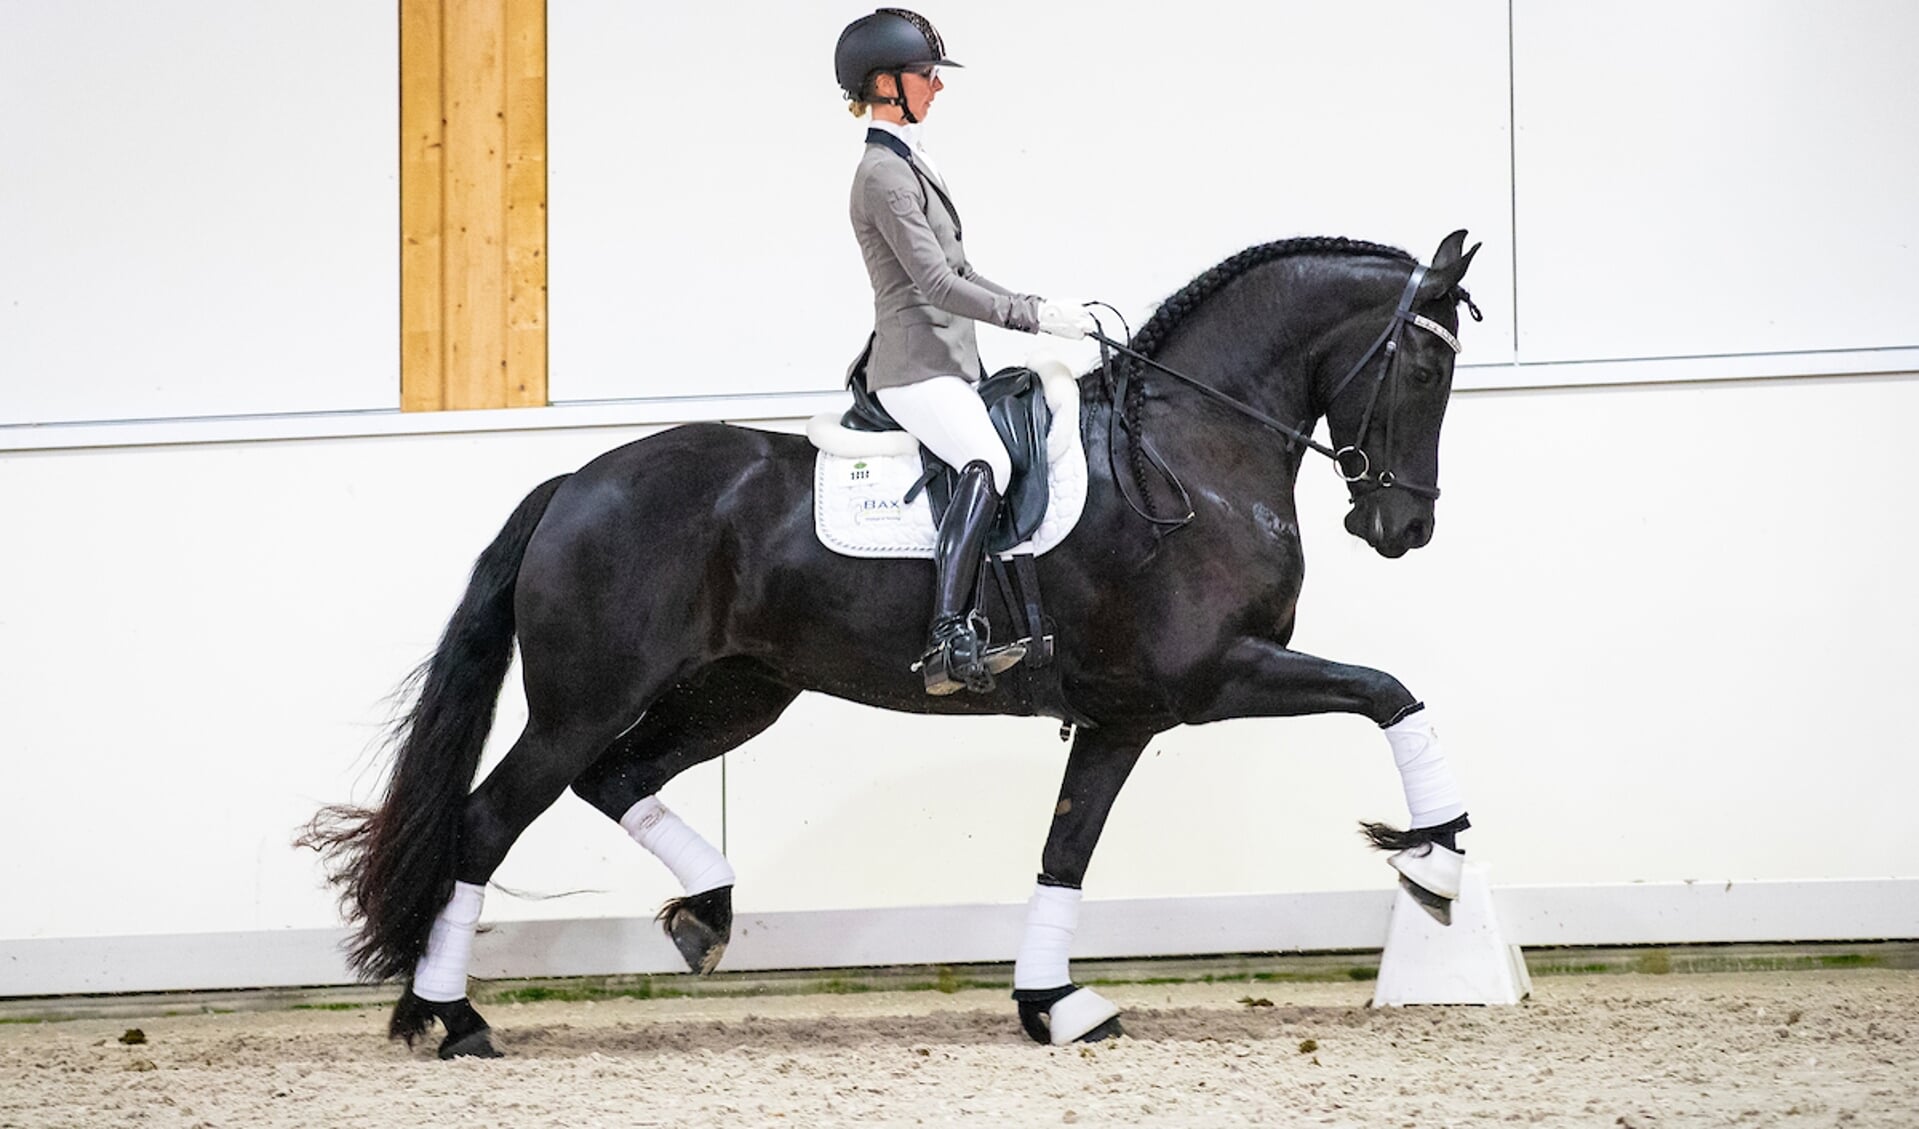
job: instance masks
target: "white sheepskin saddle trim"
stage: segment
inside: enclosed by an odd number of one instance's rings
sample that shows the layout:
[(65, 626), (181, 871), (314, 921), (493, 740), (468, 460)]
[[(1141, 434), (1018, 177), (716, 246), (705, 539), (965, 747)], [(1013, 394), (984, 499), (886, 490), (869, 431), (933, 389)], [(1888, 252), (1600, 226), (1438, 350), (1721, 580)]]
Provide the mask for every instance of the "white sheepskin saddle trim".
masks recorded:
[(870, 457), (912, 456), (917, 454), (919, 445), (912, 436), (902, 431), (868, 432), (845, 428), (839, 423), (842, 412), (827, 412), (810, 417), (806, 425), (806, 435), (816, 448), (825, 453), (838, 457), (856, 459)]

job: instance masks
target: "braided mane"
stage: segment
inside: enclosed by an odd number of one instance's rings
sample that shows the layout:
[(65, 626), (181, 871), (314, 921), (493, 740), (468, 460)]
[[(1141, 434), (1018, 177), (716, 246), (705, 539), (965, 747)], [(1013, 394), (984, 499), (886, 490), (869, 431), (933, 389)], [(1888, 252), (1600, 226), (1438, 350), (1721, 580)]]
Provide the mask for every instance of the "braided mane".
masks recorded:
[(1413, 256), (1399, 248), (1341, 237), (1315, 236), (1274, 241), (1242, 250), (1199, 275), (1159, 306), (1131, 342), (1132, 348), (1150, 356), (1162, 345), (1181, 321), (1213, 294), (1249, 270), (1278, 259), (1303, 254), (1329, 254), (1382, 257), (1405, 262), (1415, 262)]

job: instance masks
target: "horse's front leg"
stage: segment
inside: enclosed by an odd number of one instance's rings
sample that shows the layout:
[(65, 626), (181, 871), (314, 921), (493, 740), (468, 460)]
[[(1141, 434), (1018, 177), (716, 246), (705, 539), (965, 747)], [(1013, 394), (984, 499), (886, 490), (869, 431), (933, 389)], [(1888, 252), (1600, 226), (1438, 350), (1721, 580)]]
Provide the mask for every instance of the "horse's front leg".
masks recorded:
[(1070, 948), (1078, 922), (1082, 882), (1093, 852), (1116, 797), (1155, 730), (1120, 727), (1078, 730), (1069, 756), (1015, 968), (1014, 993), (1023, 1027), (1036, 1041), (1058, 1045), (1076, 1041), (1095, 1041), (1119, 1035), (1118, 1008), (1096, 993), (1073, 984), (1068, 969)]
[(1182, 695), (1181, 719), (1191, 724), (1242, 717), (1289, 716), (1339, 712), (1363, 714), (1382, 728), (1398, 768), (1410, 816), (1409, 830), (1401, 831), (1383, 824), (1364, 824), (1365, 833), (1376, 848), (1395, 852), (1389, 859), (1410, 894), (1442, 923), (1450, 923), (1450, 902), (1457, 897), (1464, 858), (1455, 837), (1469, 826), (1462, 793), (1445, 757), (1428, 708), (1394, 677), (1376, 669), (1333, 662), (1286, 648), (1268, 639), (1243, 639)]

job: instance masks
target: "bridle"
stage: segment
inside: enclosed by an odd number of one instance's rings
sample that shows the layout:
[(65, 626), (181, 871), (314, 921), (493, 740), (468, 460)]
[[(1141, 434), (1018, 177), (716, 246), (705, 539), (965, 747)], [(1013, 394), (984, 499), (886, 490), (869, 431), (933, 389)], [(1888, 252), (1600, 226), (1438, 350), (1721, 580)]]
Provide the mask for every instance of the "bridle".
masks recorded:
[[(1395, 376), (1401, 339), (1408, 326), (1416, 326), (1437, 335), (1457, 355), (1462, 349), (1457, 337), (1433, 320), (1411, 311), (1417, 291), (1427, 272), (1426, 266), (1416, 264), (1403, 290), (1391, 322), (1333, 388), (1326, 402), (1328, 409), (1382, 350), (1386, 359), (1373, 386), (1353, 442), (1332, 453), (1336, 469), (1356, 499), (1358, 483), (1368, 483), (1374, 489), (1397, 488), (1432, 501), (1442, 494), (1436, 484), (1430, 486), (1401, 480), (1389, 467), (1372, 473), (1370, 458), (1361, 446), (1367, 438), (1382, 392), (1392, 383), (1385, 416), (1386, 451), (1392, 455), (1399, 387)], [(1356, 457), (1356, 463), (1349, 461), (1349, 456)]]
[[(1087, 334), (1100, 345), (1102, 371), (1107, 374), (1119, 424), (1132, 434), (1133, 427), (1123, 419), (1128, 382), (1124, 371), (1112, 363), (1115, 352), (1168, 375), (1242, 415), (1288, 438), (1288, 451), (1295, 442), (1328, 457), (1356, 499), (1361, 485), (1374, 489), (1397, 489), (1434, 501), (1442, 493), (1437, 486), (1406, 481), (1388, 467), (1375, 472), (1363, 447), (1381, 396), (1389, 383), (1393, 385), (1385, 413), (1387, 451), (1391, 453), (1398, 398), (1397, 363), (1402, 339), (1409, 325), (1431, 332), (1458, 354), (1462, 348), (1456, 336), (1439, 323), (1412, 311), (1413, 302), (1428, 270), (1424, 265), (1415, 265), (1389, 323), (1334, 386), (1326, 401), (1326, 411), (1377, 357), (1384, 356), (1353, 442), (1336, 450), (1313, 439), (1306, 426), (1294, 427), (1097, 331)], [(1172, 471), (1138, 435), (1132, 436), (1153, 466), (1181, 495), (1188, 511), (1183, 518), (1159, 519), (1126, 497), (1135, 512), (1154, 524), (1179, 528), (1194, 518), (1190, 499)], [(1109, 461), (1113, 450), (1109, 417)], [(1480, 315), (1466, 298), (1475, 318)], [(1124, 482), (1115, 472), (1116, 485)]]

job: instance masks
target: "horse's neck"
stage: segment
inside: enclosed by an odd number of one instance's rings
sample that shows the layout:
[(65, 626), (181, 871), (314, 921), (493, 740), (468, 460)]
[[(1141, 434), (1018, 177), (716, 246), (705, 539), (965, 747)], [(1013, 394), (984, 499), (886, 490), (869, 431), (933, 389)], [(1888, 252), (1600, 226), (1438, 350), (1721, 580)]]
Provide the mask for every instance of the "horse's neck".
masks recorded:
[[(1321, 369), (1325, 337), (1355, 315), (1356, 305), (1350, 278), (1337, 283), (1323, 275), (1305, 281), (1294, 273), (1281, 280), (1269, 275), (1268, 298), (1258, 302), (1215, 303), (1194, 310), (1154, 356), (1157, 361), (1302, 433), (1311, 435), (1321, 415)], [(1301, 444), (1165, 374), (1140, 365), (1139, 376), (1149, 388), (1141, 429), (1161, 455), (1181, 454), (1176, 464), (1191, 485), (1228, 495), (1252, 493), (1289, 500), (1306, 451)], [(1247, 309), (1271, 308), (1275, 317), (1248, 317)]]
[[(1303, 447), (1288, 455), (1284, 438), (1245, 416), (1149, 366), (1140, 366), (1127, 378), (1144, 386), (1144, 401), (1139, 411), (1136, 436), (1129, 439), (1122, 417), (1128, 410), (1110, 394), (1119, 389), (1108, 376), (1096, 375), (1082, 381), (1082, 425), (1102, 453), (1090, 460), (1089, 472), (1094, 482), (1105, 482), (1115, 474), (1126, 480), (1107, 482), (1118, 494), (1136, 497), (1142, 488), (1136, 477), (1143, 472), (1146, 490), (1163, 516), (1171, 515), (1176, 496), (1157, 470), (1135, 466), (1136, 438), (1142, 438), (1168, 465), (1187, 491), (1228, 498), (1256, 495), (1270, 503), (1290, 502)], [(1221, 374), (1197, 369), (1182, 368), (1176, 352), (1163, 362), (1210, 386)], [(1301, 424), (1301, 431), (1310, 431), (1312, 421), (1275, 413), (1278, 418)], [(1300, 404), (1311, 398), (1302, 390)]]
[[(1309, 434), (1317, 421), (1310, 344), (1317, 333), (1279, 325), (1276, 320), (1262, 324), (1237, 324), (1226, 318), (1207, 319), (1200, 314), (1155, 359), (1262, 414)], [(1243, 441), (1260, 446), (1285, 443), (1283, 437), (1251, 418), (1170, 377), (1148, 369), (1145, 375), (1151, 386), (1153, 424), (1178, 427), (1187, 422), (1208, 430), (1211, 442)]]

